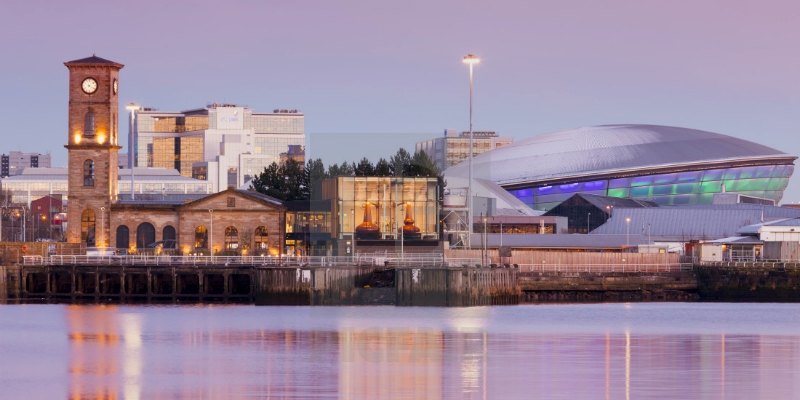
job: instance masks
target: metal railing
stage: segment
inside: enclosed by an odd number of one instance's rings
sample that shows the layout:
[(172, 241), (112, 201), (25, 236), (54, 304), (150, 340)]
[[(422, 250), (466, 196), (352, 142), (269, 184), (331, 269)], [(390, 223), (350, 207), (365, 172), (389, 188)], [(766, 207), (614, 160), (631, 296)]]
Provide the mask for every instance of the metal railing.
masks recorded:
[(269, 267), (342, 267), (365, 266), (404, 267), (458, 267), (464, 265), (474, 266), (480, 262), (476, 259), (449, 259), (445, 260), (443, 254), (360, 254), (352, 256), (237, 256), (149, 255), (70, 255), (36, 256), (25, 256), (22, 260), (24, 265), (108, 265), (131, 266), (182, 266), (205, 267), (210, 266), (217, 267), (258, 266)]
[(691, 270), (692, 263), (661, 263), (647, 264), (631, 263), (629, 264), (519, 264), (519, 268), (520, 272), (674, 272)]

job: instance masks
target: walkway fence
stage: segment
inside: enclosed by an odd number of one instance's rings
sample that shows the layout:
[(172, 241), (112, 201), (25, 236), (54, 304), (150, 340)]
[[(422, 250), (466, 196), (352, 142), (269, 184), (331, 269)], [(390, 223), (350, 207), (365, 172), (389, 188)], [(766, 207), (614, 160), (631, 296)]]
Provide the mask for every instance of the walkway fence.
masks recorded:
[(479, 260), (456, 258), (445, 260), (442, 254), (428, 253), (412, 254), (382, 253), (374, 253), (349, 256), (242, 256), (213, 256), (127, 255), (75, 255), (27, 256), (23, 257), (23, 263), (31, 265), (120, 265), (143, 266), (239, 266), (288, 267), (294, 266), (301, 267), (342, 267), (365, 266), (404, 267), (450, 267), (466, 265), (475, 265)]

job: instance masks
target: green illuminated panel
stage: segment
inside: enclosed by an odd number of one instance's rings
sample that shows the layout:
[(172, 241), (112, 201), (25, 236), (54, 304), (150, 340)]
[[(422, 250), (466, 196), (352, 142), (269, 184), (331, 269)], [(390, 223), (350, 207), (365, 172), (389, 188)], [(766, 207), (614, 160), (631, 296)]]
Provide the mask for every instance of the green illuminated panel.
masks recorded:
[(700, 192), (705, 193), (716, 193), (721, 192), (721, 182), (719, 181), (707, 181), (709, 182), (704, 181), (701, 184)]
[(607, 196), (612, 197), (616, 197), (621, 198), (630, 196), (629, 195), (630, 189), (628, 188), (615, 188), (613, 189), (608, 189), (608, 193)]

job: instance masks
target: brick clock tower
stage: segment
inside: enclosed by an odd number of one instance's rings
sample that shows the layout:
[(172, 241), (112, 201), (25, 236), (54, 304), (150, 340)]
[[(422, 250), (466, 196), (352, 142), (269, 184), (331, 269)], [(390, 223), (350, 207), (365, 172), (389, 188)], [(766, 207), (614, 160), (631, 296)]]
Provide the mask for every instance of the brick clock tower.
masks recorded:
[(69, 70), (69, 105), (68, 128), (68, 167), (69, 171), (68, 186), (68, 218), (67, 241), (71, 243), (81, 243), (89, 247), (105, 247), (109, 246), (110, 206), (117, 199), (118, 165), (118, 76), (124, 65), (94, 56), (63, 63)]

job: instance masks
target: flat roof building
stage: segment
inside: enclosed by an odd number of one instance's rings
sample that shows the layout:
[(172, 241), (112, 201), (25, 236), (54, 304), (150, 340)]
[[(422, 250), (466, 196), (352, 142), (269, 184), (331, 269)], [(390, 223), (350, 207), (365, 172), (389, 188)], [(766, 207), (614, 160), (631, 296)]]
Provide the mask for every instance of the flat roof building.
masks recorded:
[[(416, 143), (415, 152), (423, 151), (434, 161), (441, 171), (467, 160), (469, 155), (469, 132), (462, 132), (458, 134), (455, 129), (445, 129), (444, 136)], [(493, 131), (473, 131), (473, 156), (513, 143), (513, 137), (507, 136), (499, 136)]]
[[(210, 182), (184, 177), (174, 169), (152, 168), (137, 168), (134, 172), (135, 180), (134, 187), (137, 198), (144, 200), (150, 198), (159, 199), (166, 196), (175, 195), (190, 195), (196, 198), (213, 193)], [(12, 192), (12, 202), (30, 205), (33, 200), (49, 195), (60, 195), (68, 201), (68, 168), (27, 168), (19, 175), (6, 178), (2, 180), (2, 190), (8, 190)], [(118, 174), (118, 194), (130, 194), (130, 169), (119, 169)]]
[(10, 151), (8, 155), (4, 154), (0, 156), (0, 177), (4, 178), (10, 176), (19, 175), (26, 168), (51, 168), (51, 157), (49, 153), (45, 154), (30, 152)]
[(212, 184), (212, 191), (223, 190), (228, 187), (239, 187), (273, 162), (280, 163), (282, 153), (287, 153), (291, 146), (305, 146), (304, 115), (297, 110), (277, 109), (270, 113), (257, 112), (249, 108), (235, 105), (214, 103), (202, 108), (178, 112), (162, 111), (146, 108), (135, 112), (133, 157), (135, 166), (176, 169), (183, 176), (206, 180)]

